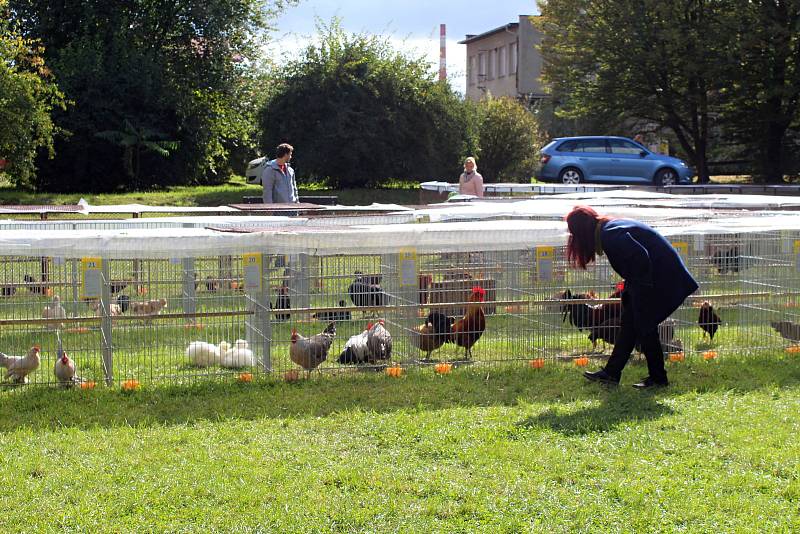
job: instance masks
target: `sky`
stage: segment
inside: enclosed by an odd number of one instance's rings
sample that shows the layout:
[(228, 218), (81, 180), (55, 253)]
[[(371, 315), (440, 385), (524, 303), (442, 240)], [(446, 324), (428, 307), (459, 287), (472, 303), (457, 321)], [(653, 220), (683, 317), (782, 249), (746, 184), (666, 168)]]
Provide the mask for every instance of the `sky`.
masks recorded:
[(447, 59), (448, 77), (456, 90), (465, 93), (466, 47), (457, 43), (468, 34), (479, 34), (517, 20), (519, 15), (531, 15), (537, 12), (535, 0), (404, 0), (392, 1), (370, 0), (301, 0), (298, 6), (288, 8), (276, 21), (278, 30), (273, 36), (274, 42), (267, 48), (270, 53), (278, 55), (287, 54), (291, 56), (311, 40), (316, 32), (316, 18), (325, 23), (338, 16), (345, 31), (353, 33), (369, 33), (382, 35), (388, 38), (397, 49), (428, 57), (438, 71), (439, 55), (439, 24), (447, 24)]

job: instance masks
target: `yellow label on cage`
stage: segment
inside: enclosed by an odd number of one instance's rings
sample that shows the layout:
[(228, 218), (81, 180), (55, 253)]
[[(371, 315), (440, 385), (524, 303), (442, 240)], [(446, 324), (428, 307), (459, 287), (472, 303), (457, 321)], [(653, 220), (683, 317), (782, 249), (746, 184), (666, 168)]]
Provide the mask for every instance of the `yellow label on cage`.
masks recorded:
[(102, 258), (88, 257), (81, 259), (81, 289), (82, 297), (87, 298), (100, 298), (102, 289)]
[(684, 263), (688, 263), (688, 242), (673, 242), (672, 245), (681, 257)]
[(261, 253), (251, 253), (242, 255), (245, 289), (248, 290), (258, 290), (262, 289), (262, 278), (263, 256)]
[(398, 261), (401, 287), (418, 287), (417, 262), (417, 254), (416, 249), (410, 248), (405, 249), (401, 249), (398, 256)]
[(540, 246), (536, 248), (535, 255), (537, 279), (541, 281), (549, 281), (553, 279), (555, 252), (555, 248), (552, 246)]

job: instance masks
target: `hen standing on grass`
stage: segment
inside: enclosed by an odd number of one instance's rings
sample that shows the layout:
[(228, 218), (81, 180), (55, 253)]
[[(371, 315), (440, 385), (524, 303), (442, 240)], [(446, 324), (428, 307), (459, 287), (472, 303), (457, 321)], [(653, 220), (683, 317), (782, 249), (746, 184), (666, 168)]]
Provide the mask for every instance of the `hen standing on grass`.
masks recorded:
[(721, 320), (715, 309), (708, 301), (705, 301), (701, 304), (698, 319), (698, 324), (704, 332), (704, 338), (706, 333), (712, 341), (714, 336), (721, 324)]
[(346, 343), (338, 359), (339, 364), (362, 364), (367, 362), (369, 358), (369, 351), (367, 341), (371, 324), (364, 331), (358, 334), (351, 336)]
[(465, 359), (470, 359), (472, 355), (471, 349), (480, 338), (484, 332), (486, 327), (485, 315), (481, 303), (484, 301), (486, 293), (484, 289), (478, 286), (474, 286), (468, 299), (469, 303), (465, 315), (451, 326), (451, 339), (457, 346), (464, 347), (465, 351), (464, 356)]
[(293, 328), (292, 332), (290, 348), (290, 358), (295, 364), (299, 365), (309, 374), (326, 360), (336, 332), (336, 324), (332, 322), (320, 333), (306, 338), (297, 333), (297, 330)]
[(5, 367), (7, 370), (5, 377), (12, 380), (14, 383), (23, 384), (28, 383), (28, 376), (39, 368), (41, 362), (40, 355), (40, 349), (38, 345), (34, 345), (24, 357), (14, 356), (9, 356), (0, 352), (0, 366)]
[(382, 318), (373, 325), (368, 326), (367, 346), (369, 351), (369, 362), (374, 363), (391, 359), (392, 347), (392, 339), (391, 335), (385, 327), (385, 323)]
[[(44, 306), (42, 313), (42, 317), (45, 319), (53, 319), (57, 320), (66, 318), (66, 312), (60, 301), (60, 297), (56, 295), (52, 298), (52, 302)], [(56, 321), (49, 323), (49, 325), (58, 327), (63, 326), (63, 323)]]
[(430, 359), (431, 352), (436, 350), (450, 340), (449, 336), (454, 319), (440, 312), (433, 311), (429, 313), (424, 324), (418, 326), (412, 329), (410, 341), (413, 345), (426, 353), (425, 360)]

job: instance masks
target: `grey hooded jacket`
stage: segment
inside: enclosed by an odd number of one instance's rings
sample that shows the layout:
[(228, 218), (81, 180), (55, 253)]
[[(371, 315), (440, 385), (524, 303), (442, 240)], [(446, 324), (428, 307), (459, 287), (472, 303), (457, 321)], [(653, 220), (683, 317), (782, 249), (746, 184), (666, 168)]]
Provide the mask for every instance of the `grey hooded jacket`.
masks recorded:
[(282, 173), (276, 160), (271, 160), (264, 164), (261, 176), (261, 182), (263, 186), (263, 203), (267, 204), (276, 203), (295, 203), (299, 202), (298, 192), (295, 180), (295, 171), (287, 164), (287, 176)]

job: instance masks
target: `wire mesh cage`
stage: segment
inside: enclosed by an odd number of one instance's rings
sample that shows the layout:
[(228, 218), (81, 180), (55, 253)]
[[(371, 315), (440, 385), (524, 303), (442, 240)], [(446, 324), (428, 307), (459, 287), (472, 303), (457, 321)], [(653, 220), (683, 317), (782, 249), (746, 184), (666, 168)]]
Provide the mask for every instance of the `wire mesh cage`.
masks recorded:
[[(423, 225), (299, 225), (267, 229), (255, 225), (240, 232), (193, 229), (136, 230), (115, 227), (91, 240), (49, 232), (45, 242), (18, 235), (0, 259), (0, 346), (6, 367), (39, 360), (38, 368), (7, 376), (3, 384), (59, 384), (186, 383), (200, 380), (235, 379), (248, 381), (260, 376), (297, 377), (319, 373), (349, 373), (412, 365), (487, 365), (501, 362), (600, 359), (610, 355), (619, 313), (620, 280), (602, 256), (584, 272), (568, 268), (561, 222), (508, 222)], [(799, 342), (800, 231), (792, 230), (723, 231), (691, 225), (671, 225), (666, 234), (702, 287), (658, 329), (666, 358), (717, 358), (726, 354), (791, 349)]]

